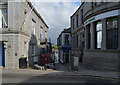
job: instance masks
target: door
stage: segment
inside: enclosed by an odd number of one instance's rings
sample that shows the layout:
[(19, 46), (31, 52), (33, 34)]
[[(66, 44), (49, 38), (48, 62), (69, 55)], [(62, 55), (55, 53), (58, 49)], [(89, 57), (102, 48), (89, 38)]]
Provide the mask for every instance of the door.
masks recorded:
[(69, 51), (66, 51), (65, 54), (65, 62), (68, 63), (69, 61)]
[(5, 66), (5, 53), (4, 44), (0, 42), (0, 66), (6, 67)]
[(2, 66), (2, 43), (0, 41), (0, 66)]
[(65, 60), (67, 64), (69, 61), (69, 54), (67, 54), (69, 53), (65, 54)]

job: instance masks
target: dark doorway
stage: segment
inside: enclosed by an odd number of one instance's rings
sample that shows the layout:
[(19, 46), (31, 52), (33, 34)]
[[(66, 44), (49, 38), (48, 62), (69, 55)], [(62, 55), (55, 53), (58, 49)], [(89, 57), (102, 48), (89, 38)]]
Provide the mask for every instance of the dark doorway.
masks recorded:
[(65, 52), (65, 62), (68, 63), (69, 61), (69, 52)]
[(5, 51), (3, 42), (0, 42), (0, 66), (6, 67), (5, 66)]

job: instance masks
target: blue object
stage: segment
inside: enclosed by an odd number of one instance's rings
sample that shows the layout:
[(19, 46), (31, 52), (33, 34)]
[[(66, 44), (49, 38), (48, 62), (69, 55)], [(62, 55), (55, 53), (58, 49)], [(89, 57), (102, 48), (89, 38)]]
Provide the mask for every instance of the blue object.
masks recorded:
[(2, 44), (2, 57), (3, 55), (2, 60), (2, 66), (5, 67), (5, 53), (4, 44)]
[(2, 42), (0, 45), (0, 66), (6, 67), (5, 66), (5, 53), (4, 44)]
[(40, 34), (40, 38), (42, 39), (42, 34)]

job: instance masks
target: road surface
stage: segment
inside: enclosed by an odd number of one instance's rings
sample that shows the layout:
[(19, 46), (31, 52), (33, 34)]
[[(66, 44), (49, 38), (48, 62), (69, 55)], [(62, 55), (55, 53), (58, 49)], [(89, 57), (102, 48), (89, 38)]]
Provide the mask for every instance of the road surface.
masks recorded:
[(39, 76), (31, 75), (22, 75), (18, 74), (20, 75), (14, 74), (15, 75), (11, 74), (4, 74), (2, 77), (3, 84), (4, 83), (14, 83), (14, 85), (24, 85), (22, 84), (17, 84), (20, 83), (84, 83), (86, 85), (88, 83), (102, 83), (101, 85), (104, 85), (103, 83), (107, 83), (105, 84), (106, 85), (106, 84), (109, 85), (115, 85), (116, 82), (117, 84), (117, 80), (111, 79), (103, 79), (98, 77), (97, 79), (97, 77), (83, 76), (67, 76), (61, 75), (63, 76), (59, 75), (61, 76), (55, 76), (43, 75), (41, 76), (37, 75)]

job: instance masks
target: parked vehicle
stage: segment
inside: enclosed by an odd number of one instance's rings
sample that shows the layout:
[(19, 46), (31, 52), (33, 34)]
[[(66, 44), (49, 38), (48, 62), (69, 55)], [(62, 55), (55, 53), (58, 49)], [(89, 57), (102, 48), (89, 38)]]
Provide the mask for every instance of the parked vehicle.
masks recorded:
[(44, 41), (43, 43), (40, 44), (42, 45), (46, 45), (46, 48), (42, 48), (41, 51), (42, 49), (40, 57), (40, 61), (39, 65), (42, 66), (44, 66), (48, 68), (52, 68), (54, 65), (54, 55), (52, 51), (52, 46), (50, 42), (45, 43)]

